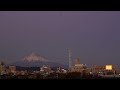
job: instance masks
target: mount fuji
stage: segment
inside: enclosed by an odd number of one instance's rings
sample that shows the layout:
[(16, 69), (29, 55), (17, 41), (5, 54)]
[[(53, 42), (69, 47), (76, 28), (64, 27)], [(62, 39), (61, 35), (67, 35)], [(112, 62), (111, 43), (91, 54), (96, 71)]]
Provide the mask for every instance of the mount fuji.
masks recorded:
[(52, 67), (58, 67), (59, 66), (67, 69), (68, 67), (69, 66), (65, 65), (55, 62), (50, 61), (49, 59), (45, 57), (40, 55), (37, 53), (33, 53), (29, 55), (23, 57), (21, 61), (19, 61), (9, 64), (12, 65), (23, 67), (42, 67), (44, 65), (48, 65)]

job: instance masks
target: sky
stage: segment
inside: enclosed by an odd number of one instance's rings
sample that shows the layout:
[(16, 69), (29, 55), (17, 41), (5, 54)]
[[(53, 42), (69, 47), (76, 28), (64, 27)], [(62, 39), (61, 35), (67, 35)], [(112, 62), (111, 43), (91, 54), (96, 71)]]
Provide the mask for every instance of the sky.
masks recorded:
[(80, 63), (86, 64), (87, 66), (100, 65), (112, 64), (113, 66), (120, 67), (120, 12), (118, 11), (0, 11), (0, 60), (4, 60), (7, 63), (15, 62), (16, 61), (20, 61), (25, 55), (29, 55), (33, 52), (39, 53), (41, 55), (46, 57), (52, 61), (53, 61), (68, 65), (68, 50), (71, 49), (72, 51), (72, 61), (74, 64), (75, 58), (80, 58)]

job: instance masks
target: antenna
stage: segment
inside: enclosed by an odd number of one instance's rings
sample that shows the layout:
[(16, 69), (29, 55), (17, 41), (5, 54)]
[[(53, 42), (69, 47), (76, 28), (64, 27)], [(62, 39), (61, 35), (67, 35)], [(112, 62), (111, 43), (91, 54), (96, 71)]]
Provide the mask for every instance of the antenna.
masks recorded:
[(72, 52), (71, 54), (71, 49), (69, 49), (69, 69), (71, 72), (71, 56)]

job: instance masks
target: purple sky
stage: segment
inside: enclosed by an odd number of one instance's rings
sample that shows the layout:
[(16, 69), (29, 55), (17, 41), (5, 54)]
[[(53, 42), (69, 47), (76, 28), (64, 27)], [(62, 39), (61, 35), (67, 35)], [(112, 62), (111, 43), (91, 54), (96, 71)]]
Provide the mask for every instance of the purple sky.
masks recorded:
[(71, 48), (72, 50), (72, 58), (73, 60), (78, 57), (80, 58), (80, 62), (83, 63), (87, 64), (89, 66), (95, 65), (99, 65), (112, 64), (119, 67), (120, 63), (120, 12), (116, 11), (64, 11), (0, 11), (0, 58), (6, 59), (5, 60), (5, 62), (12, 62), (20, 60), (24, 55), (27, 55), (33, 53), (31, 52), (36, 52), (44, 56), (49, 58), (52, 61), (60, 62), (66, 64), (68, 64), (68, 49)]

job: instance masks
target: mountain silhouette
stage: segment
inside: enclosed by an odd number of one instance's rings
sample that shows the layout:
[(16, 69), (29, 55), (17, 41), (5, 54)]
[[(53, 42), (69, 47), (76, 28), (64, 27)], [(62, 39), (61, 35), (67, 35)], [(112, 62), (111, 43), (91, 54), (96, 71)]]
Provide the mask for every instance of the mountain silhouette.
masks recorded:
[(61, 66), (59, 67), (66, 68), (67, 70), (68, 66), (66, 65), (65, 65), (55, 62), (50, 61), (49, 59), (36, 53), (33, 53), (29, 55), (23, 57), (22, 60), (15, 62), (14, 62), (9, 65), (12, 65), (24, 67), (42, 67), (44, 65), (49, 65), (51, 67), (56, 67)]

